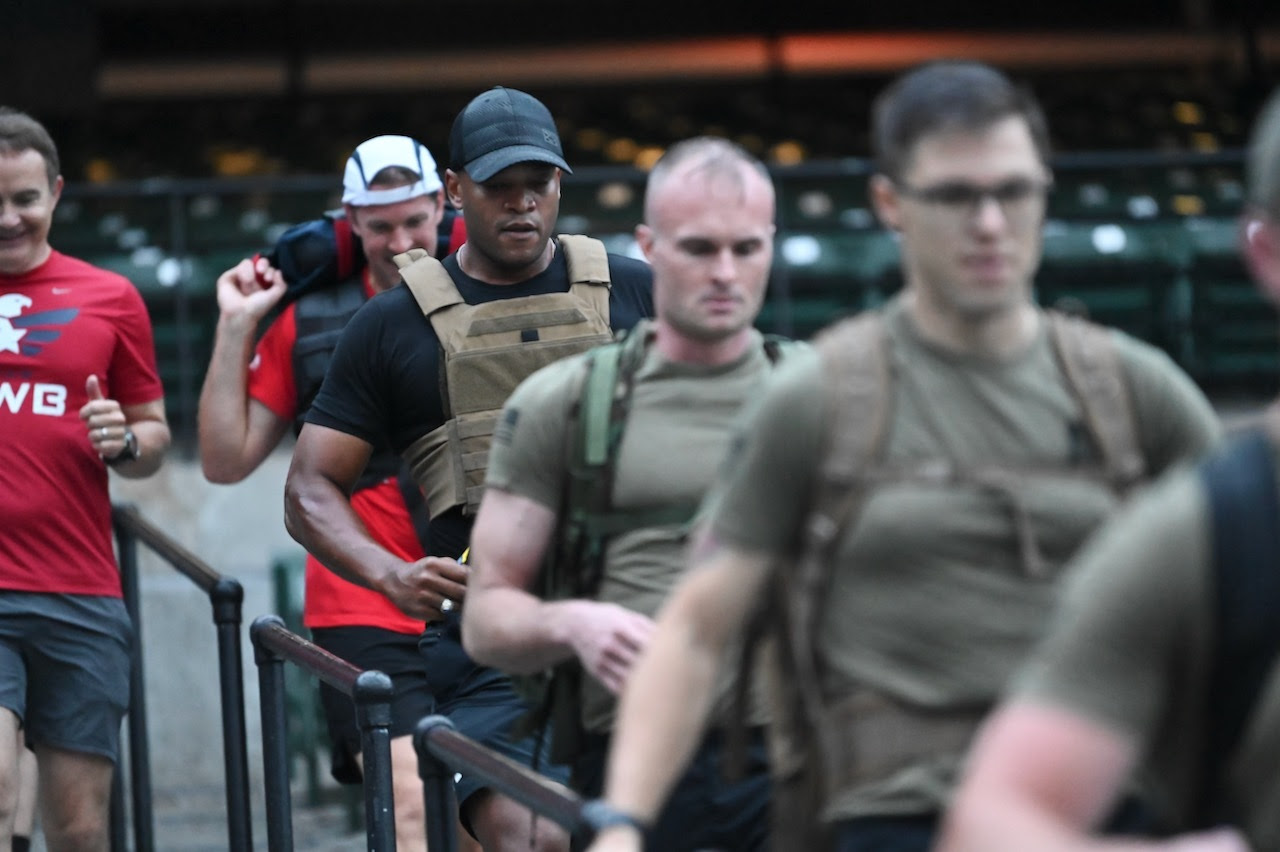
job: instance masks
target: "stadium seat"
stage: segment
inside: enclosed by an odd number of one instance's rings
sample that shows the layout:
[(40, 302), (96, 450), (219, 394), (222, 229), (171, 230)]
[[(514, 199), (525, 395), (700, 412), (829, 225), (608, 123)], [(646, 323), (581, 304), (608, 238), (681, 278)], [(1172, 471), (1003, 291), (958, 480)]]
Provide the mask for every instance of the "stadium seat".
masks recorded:
[(1192, 251), (1187, 273), (1190, 288), (1192, 375), (1208, 390), (1215, 393), (1275, 394), (1280, 385), (1280, 320), (1274, 306), (1260, 293), (1244, 265), (1238, 250), (1238, 225), (1234, 218), (1196, 220), (1188, 223), (1187, 233)]
[(1182, 354), (1181, 330), (1185, 324), (1179, 312), (1184, 301), (1178, 298), (1184, 250), (1177, 236), (1180, 226), (1176, 223), (1093, 223), (1049, 221), (1044, 228), (1044, 258), (1034, 283), (1038, 302), (1047, 307), (1058, 307), (1085, 315), (1094, 320), (1118, 328), (1168, 351), (1175, 359)]

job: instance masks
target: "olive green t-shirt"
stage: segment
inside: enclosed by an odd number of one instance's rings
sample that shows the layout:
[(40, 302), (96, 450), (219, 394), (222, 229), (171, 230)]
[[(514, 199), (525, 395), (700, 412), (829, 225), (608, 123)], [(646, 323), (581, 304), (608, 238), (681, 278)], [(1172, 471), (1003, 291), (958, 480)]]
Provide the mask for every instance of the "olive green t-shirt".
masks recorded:
[[(1199, 791), (1198, 769), (1204, 744), (1207, 703), (1214, 699), (1209, 683), (1215, 632), (1212, 536), (1207, 496), (1197, 471), (1178, 469), (1120, 512), (1080, 553), (1047, 638), (1014, 679), (1010, 692), (1020, 699), (1067, 708), (1122, 734), (1137, 746), (1155, 814), (1166, 831), (1185, 830)], [(1280, 775), (1276, 771), (1276, 758), (1280, 753), (1280, 681), (1274, 669), (1240, 742), (1237, 760), (1229, 767), (1227, 795), (1254, 849), (1280, 849)]]
[[(630, 409), (616, 461), (614, 508), (621, 511), (646, 509), (682, 502), (696, 505), (710, 486), (733, 433), (734, 424), (744, 402), (756, 395), (773, 367), (759, 335), (753, 332), (751, 345), (740, 359), (725, 365), (711, 366), (669, 361), (650, 345), (636, 374)], [(579, 398), (586, 373), (584, 355), (558, 361), (534, 374), (519, 386), (504, 407), (503, 425), (495, 434), (485, 484), (532, 500), (558, 512), (565, 486), (571, 409)], [(598, 598), (653, 617), (684, 571), (688, 524), (643, 528), (615, 536), (608, 545)], [(584, 679), (583, 724), (590, 731), (611, 729), (615, 699), (592, 678)]]
[[(872, 489), (858, 517), (839, 536), (829, 591), (820, 603), (817, 642), (824, 693), (831, 698), (868, 691), (921, 713), (981, 712), (990, 706), (1023, 656), (1042, 634), (1063, 564), (1118, 502), (1110, 488), (1077, 474), (1100, 460), (1043, 324), (1028, 350), (1003, 361), (945, 353), (919, 338), (899, 299), (886, 306), (885, 323), (893, 376), (885, 461), (891, 464), (943, 460), (955, 467), (1013, 464), (1043, 471), (1024, 477), (1015, 494), (966, 482), (889, 482)], [(715, 536), (732, 546), (776, 556), (783, 565), (794, 565), (819, 460), (825, 419), (824, 371), (816, 353), (804, 353), (779, 366), (748, 422), (737, 455), (728, 459), (711, 520)], [(1212, 408), (1192, 382), (1160, 351), (1117, 332), (1115, 337), (1149, 471), (1159, 472), (1178, 459), (1201, 454), (1220, 433)], [(837, 792), (827, 803), (826, 817), (937, 812), (953, 783), (959, 752), (916, 760), (888, 777)], [(1046, 567), (1041, 575), (1028, 575), (1013, 518), (1020, 505)]]

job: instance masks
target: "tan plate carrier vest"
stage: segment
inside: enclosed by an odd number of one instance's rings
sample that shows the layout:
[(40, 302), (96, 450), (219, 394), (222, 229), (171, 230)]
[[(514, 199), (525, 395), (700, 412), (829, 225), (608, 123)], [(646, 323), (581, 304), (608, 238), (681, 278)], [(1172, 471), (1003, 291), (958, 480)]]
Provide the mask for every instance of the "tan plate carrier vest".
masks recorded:
[(463, 506), (465, 515), (474, 515), (481, 499), (492, 435), (502, 407), (518, 384), (541, 367), (613, 339), (609, 321), (610, 276), (606, 249), (600, 241), (580, 235), (562, 235), (557, 238), (568, 268), (568, 291), (497, 300), (476, 305), (466, 304), (443, 264), (418, 248), (394, 258), (404, 279), (440, 341), (442, 351), (440, 384), (446, 422), (410, 445), (402, 454), (426, 499), (430, 516), (437, 517), (455, 506)]
[[(894, 375), (890, 344), (881, 315), (871, 311), (837, 323), (813, 341), (823, 363), (827, 414), (813, 500), (802, 531), (803, 544), (797, 570), (773, 570), (770, 599), (760, 616), (765, 639), (760, 671), (771, 699), (770, 755), (774, 777), (774, 849), (820, 848), (826, 829), (816, 818), (817, 810), (829, 795), (887, 774), (918, 759), (964, 750), (987, 708), (926, 713), (913, 711), (867, 689), (834, 698), (823, 695), (817, 634), (840, 539), (876, 486), (902, 481), (974, 483), (1006, 496), (1017, 529), (1024, 569), (1029, 577), (1043, 576), (1046, 567), (1020, 496), (1020, 480), (1046, 470), (990, 465), (961, 468), (941, 460), (889, 465), (883, 457), (891, 417)], [(1146, 475), (1128, 388), (1110, 330), (1051, 310), (1045, 314), (1053, 349), (1101, 457), (1101, 464), (1078, 472), (1123, 494)]]

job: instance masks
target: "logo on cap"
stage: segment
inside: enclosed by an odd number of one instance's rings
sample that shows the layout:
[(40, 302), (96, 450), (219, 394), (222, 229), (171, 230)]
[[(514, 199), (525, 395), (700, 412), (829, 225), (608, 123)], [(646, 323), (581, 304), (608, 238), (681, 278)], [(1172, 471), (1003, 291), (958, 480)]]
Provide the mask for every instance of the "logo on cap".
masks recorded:
[(552, 116), (544, 104), (526, 92), (502, 87), (496, 87), (477, 96), (464, 108), (455, 121), (450, 136), (450, 168), (464, 170), (477, 182), (485, 182), (503, 169), (522, 162), (536, 162), (554, 165), (568, 172), (572, 172), (564, 159), (561, 141)]

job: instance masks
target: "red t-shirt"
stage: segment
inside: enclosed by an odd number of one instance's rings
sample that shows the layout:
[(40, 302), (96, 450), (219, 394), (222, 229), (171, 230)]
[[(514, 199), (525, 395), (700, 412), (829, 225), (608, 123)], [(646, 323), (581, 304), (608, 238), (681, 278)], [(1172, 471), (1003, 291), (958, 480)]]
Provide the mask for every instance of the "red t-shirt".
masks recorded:
[(41, 266), (20, 275), (0, 275), (0, 512), (5, 528), (0, 535), (0, 589), (121, 597), (120, 576), (113, 549), (107, 468), (94, 449), (78, 412), (87, 401), (86, 377), (97, 374), (104, 395), (126, 407), (162, 399), (163, 389), (156, 370), (152, 330), (146, 307), (137, 289), (125, 278), (55, 251)]
[[(307, 554), (304, 596), (304, 624), (311, 628), (350, 626), (374, 626), (400, 633), (417, 634), (423, 631), (425, 624), (406, 615), (381, 594), (345, 580)], [(259, 339), (249, 372), (248, 389), (250, 397), (262, 403), (279, 417), (292, 422), (297, 412), (298, 396), (293, 373), (293, 349), (296, 339), (295, 304), (290, 304)], [(373, 539), (390, 552), (407, 561), (416, 561), (425, 555), (395, 478), (391, 477), (371, 487), (359, 490), (351, 497), (352, 508), (365, 525)], [(365, 272), (366, 296), (372, 292)]]

